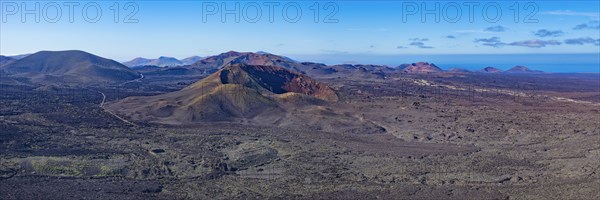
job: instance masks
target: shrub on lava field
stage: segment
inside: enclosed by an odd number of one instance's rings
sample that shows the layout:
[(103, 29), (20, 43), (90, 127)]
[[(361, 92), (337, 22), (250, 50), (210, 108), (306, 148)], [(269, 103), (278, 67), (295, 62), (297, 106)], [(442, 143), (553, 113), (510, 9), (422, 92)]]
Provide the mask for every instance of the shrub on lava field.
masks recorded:
[(49, 175), (72, 176), (81, 176), (84, 174), (83, 173), (79, 166), (75, 165), (73, 165), (70, 163), (63, 163), (46, 160), (41, 160), (37, 161), (31, 161), (32, 166), (34, 171), (39, 174)]

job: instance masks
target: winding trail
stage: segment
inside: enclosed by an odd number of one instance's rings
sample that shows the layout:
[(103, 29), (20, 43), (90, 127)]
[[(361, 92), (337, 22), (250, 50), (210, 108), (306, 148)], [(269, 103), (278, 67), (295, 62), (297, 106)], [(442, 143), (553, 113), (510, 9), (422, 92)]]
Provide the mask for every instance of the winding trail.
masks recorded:
[[(102, 110), (112, 115), (125, 123), (129, 124), (133, 126), (137, 126), (137, 125), (121, 117), (114, 113), (109, 110), (107, 110), (104, 106), (106, 100), (106, 96), (103, 92), (99, 91), (98, 91), (103, 97), (102, 101), (99, 106)], [(142, 73), (138, 73), (140, 74), (140, 77), (133, 80), (128, 81), (120, 84), (119, 86), (122, 86), (128, 83), (137, 82), (138, 82), (145, 78), (145, 77)]]
[(106, 100), (106, 96), (103, 92), (99, 91), (98, 91), (103, 97), (102, 102), (101, 102), (99, 107), (104, 111), (112, 115), (125, 123), (129, 124), (133, 126), (137, 126), (137, 125), (117, 115), (109, 110), (105, 109), (104, 106)]
[(127, 83), (138, 82), (145, 78), (145, 76), (141, 73), (140, 72), (140, 77), (136, 79), (125, 82), (120, 84), (120, 86), (127, 84)]
[(106, 97), (107, 96), (103, 93), (99, 91), (97, 92), (100, 93), (103, 97), (102, 102), (100, 104), (100, 108), (103, 108), (104, 102), (105, 104)]

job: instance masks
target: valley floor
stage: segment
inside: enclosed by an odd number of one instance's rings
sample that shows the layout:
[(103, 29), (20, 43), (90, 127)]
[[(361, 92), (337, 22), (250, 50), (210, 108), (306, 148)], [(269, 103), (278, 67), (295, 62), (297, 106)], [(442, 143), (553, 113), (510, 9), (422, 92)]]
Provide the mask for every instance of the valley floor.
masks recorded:
[[(0, 90), (0, 199), (76, 199), (91, 198), (114, 199), (432, 199), (600, 199), (600, 103), (596, 82), (553, 82), (551, 77), (533, 77), (535, 84), (512, 85), (515, 81), (481, 77), (412, 77), (391, 77), (387, 80), (327, 80), (342, 93), (342, 100), (332, 107), (336, 113), (346, 113), (384, 128), (386, 133), (336, 132), (334, 124), (329, 130), (256, 126), (240, 123), (209, 123), (192, 126), (168, 126), (136, 122), (129, 124), (100, 108), (101, 102), (135, 95), (150, 95), (163, 92), (150, 88), (89, 88), (65, 92), (42, 92), (29, 87), (3, 85)], [(334, 123), (335, 119), (321, 118), (322, 123)]]

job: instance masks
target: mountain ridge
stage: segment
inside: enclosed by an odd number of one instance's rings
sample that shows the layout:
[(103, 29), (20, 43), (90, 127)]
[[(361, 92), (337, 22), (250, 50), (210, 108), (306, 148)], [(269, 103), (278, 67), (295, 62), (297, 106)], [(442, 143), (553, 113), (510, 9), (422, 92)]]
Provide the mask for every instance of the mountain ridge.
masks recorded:
[(2, 70), (9, 74), (16, 76), (24, 77), (28, 78), (34, 82), (49, 82), (86, 84), (89, 83), (115, 82), (122, 82), (132, 80), (141, 77), (141, 75), (116, 61), (100, 57), (84, 51), (76, 50), (68, 50), (66, 51), (41, 51), (2, 66)]

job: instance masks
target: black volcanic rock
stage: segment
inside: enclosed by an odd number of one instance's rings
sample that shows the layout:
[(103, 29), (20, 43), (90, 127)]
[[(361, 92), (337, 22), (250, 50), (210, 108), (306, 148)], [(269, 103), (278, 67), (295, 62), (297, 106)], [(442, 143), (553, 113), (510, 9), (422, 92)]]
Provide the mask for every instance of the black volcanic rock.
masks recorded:
[(33, 82), (67, 83), (78, 84), (92, 84), (110, 82), (123, 82), (139, 78), (140, 74), (136, 72), (116, 61), (100, 57), (83, 51), (72, 50), (70, 51), (41, 51), (6, 65), (2, 66), (2, 70), (15, 76), (28, 78)]
[(316, 77), (327, 77), (331, 78), (342, 77), (363, 78), (367, 78), (384, 79), (387, 75), (387, 73), (393, 73), (397, 71), (397, 69), (393, 68), (383, 65), (363, 65), (359, 64), (355, 65), (351, 64), (342, 64), (338, 65), (327, 66), (321, 69), (322, 72), (326, 72), (329, 71), (329, 73), (323, 73)]

